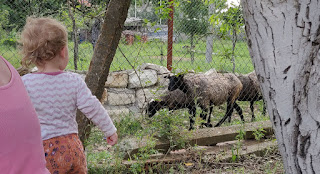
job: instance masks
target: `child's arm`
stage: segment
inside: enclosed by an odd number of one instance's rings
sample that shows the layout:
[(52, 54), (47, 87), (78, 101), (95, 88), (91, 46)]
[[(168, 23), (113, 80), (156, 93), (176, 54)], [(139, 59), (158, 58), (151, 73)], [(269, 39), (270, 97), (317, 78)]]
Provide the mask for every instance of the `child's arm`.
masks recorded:
[[(117, 130), (107, 112), (98, 99), (94, 96), (92, 94), (85, 83), (81, 78), (82, 77), (78, 77), (79, 81), (77, 95), (77, 106), (80, 111), (96, 125), (102, 130), (107, 138), (109, 138), (113, 136), (113, 140), (114, 142), (115, 135)], [(118, 141), (116, 137), (115, 142)]]

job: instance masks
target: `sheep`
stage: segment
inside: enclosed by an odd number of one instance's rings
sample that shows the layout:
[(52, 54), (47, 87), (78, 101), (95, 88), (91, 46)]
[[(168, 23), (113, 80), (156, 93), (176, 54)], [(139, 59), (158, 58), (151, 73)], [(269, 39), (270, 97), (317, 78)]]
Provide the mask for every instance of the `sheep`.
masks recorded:
[(243, 87), (237, 100), (240, 101), (249, 101), (250, 103), (250, 107), (252, 115), (252, 117), (251, 121), (253, 121), (255, 120), (254, 109), (253, 105), (255, 101), (263, 100), (263, 113), (261, 114), (265, 115), (266, 111), (265, 102), (264, 102), (260, 87), (255, 71), (252, 72), (244, 75), (236, 75), (242, 83)]
[(37, 67), (35, 67), (31, 69), (21, 66), (22, 67), (17, 68), (17, 70), (20, 76), (27, 75), (25, 74), (36, 72), (38, 70)]
[(22, 76), (32, 72), (30, 69), (26, 68), (21, 66), (22, 67), (17, 68), (17, 70), (20, 76)]
[[(146, 111), (149, 117), (151, 117), (159, 110), (164, 108), (168, 108), (170, 110), (176, 110), (181, 109), (188, 108), (190, 116), (193, 115), (196, 113), (196, 108), (193, 100), (187, 97), (187, 95), (180, 90), (175, 90), (173, 91), (167, 91), (164, 93), (165, 95), (160, 96), (158, 100), (152, 100), (148, 103)], [(189, 131), (192, 127), (192, 126), (190, 123), (190, 126)], [(190, 120), (192, 120), (191, 116), (190, 117)]]
[[(208, 75), (204, 74), (194, 74), (187, 76), (185, 76), (182, 74), (178, 76), (168, 76), (169, 80), (168, 90), (173, 91), (179, 89), (185, 93), (187, 97), (193, 99), (197, 99), (197, 101), (204, 112), (200, 114), (200, 118), (206, 119), (207, 114), (209, 109), (208, 122), (203, 124), (207, 127), (213, 127), (210, 120), (211, 112), (212, 114), (213, 105), (218, 106), (226, 102), (227, 102), (227, 108), (226, 112), (224, 116), (215, 126), (216, 127), (220, 126), (226, 119), (231, 117), (234, 108), (238, 112), (242, 121), (244, 121), (242, 110), (235, 102), (239, 95), (242, 89), (242, 85), (240, 81), (234, 74), (228, 73), (224, 74), (218, 73), (212, 73)], [(191, 129), (194, 121), (190, 119)], [(195, 114), (192, 116), (195, 117)]]

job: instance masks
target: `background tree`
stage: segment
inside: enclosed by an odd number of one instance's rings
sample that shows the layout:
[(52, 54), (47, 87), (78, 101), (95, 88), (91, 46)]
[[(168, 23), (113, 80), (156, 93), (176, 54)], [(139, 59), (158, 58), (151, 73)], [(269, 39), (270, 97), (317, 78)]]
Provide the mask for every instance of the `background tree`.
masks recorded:
[(21, 1), (9, 0), (5, 0), (1, 5), (1, 9), (5, 9), (9, 11), (8, 20), (10, 25), (6, 25), (6, 30), (10, 31), (9, 30), (21, 28), (25, 25), (26, 17), (34, 15), (39, 16), (50, 16), (58, 14), (60, 11), (61, 5), (66, 2), (63, 0), (54, 0), (56, 1), (48, 0), (35, 0)]
[[(63, 8), (61, 9), (64, 13), (61, 14), (68, 14), (67, 16), (63, 16), (64, 20), (68, 27), (71, 23), (72, 24), (69, 30), (71, 30), (71, 37), (73, 41), (74, 45), (73, 51), (74, 53), (74, 69), (76, 70), (78, 69), (79, 49), (79, 45), (83, 40), (79, 37), (80, 33), (79, 34), (80, 28), (85, 33), (89, 33), (91, 30), (91, 37), (87, 38), (92, 44), (94, 49), (94, 47), (99, 35), (101, 20), (101, 15), (105, 12), (107, 5), (110, 1), (97, 1), (99, 0), (93, 1), (83, 1), (69, 0), (67, 3), (67, 9)], [(99, 30), (93, 30), (97, 28)]]
[[(227, 2), (227, 0), (206, 0), (205, 3), (208, 4), (208, 13), (209, 17), (208, 21), (211, 21), (212, 18), (218, 14), (221, 14), (223, 10), (224, 10), (228, 7)], [(210, 63), (211, 61), (212, 63), (213, 44), (214, 38), (214, 28), (215, 24), (211, 22), (208, 29), (208, 32), (206, 40), (206, 62)]]
[(221, 13), (217, 13), (211, 16), (210, 20), (213, 25), (216, 25), (220, 27), (220, 35), (221, 37), (232, 41), (232, 44), (231, 53), (228, 48), (224, 50), (226, 55), (228, 55), (226, 57), (230, 58), (232, 63), (233, 65), (233, 74), (235, 71), (235, 65), (236, 67), (235, 58), (235, 47), (238, 40), (238, 34), (243, 30), (241, 30), (244, 24), (243, 19), (242, 10), (241, 6), (236, 6), (232, 4), (232, 6), (230, 7), (225, 11)]
[(190, 50), (191, 60), (193, 63), (194, 59), (194, 46), (195, 48), (194, 39), (195, 35), (202, 35), (206, 34), (208, 27), (208, 22), (207, 18), (208, 14), (208, 7), (209, 6), (205, 5), (204, 1), (196, 0), (185, 0), (180, 2), (179, 8), (181, 12), (181, 14), (177, 17), (178, 19), (174, 21), (178, 22), (176, 26), (178, 31), (182, 32), (186, 34), (190, 37)]
[[(101, 29), (101, 33), (97, 42), (94, 51), (92, 60), (91, 60), (89, 69), (85, 80), (89, 88), (94, 95), (100, 100), (104, 91), (104, 86), (108, 76), (111, 64), (113, 59), (120, 39), (124, 24), (127, 15), (131, 0), (111, 0), (108, 5), (108, 6)], [(77, 121), (79, 125), (79, 134), (81, 141), (85, 143), (91, 132), (92, 124), (82, 113), (78, 112), (77, 115)]]
[(259, 0), (243, 0), (242, 4), (244, 12), (245, 22), (249, 49), (262, 89), (264, 98), (267, 102), (267, 106), (283, 160), (285, 169), (287, 174), (308, 173), (319, 173), (320, 169), (320, 160), (319, 156), (320, 148), (320, 117), (319, 113), (320, 103), (320, 89), (319, 85), (320, 75), (320, 56), (319, 52), (320, 40), (320, 4), (317, 0), (301, 1), (281, 1), (273, 0), (269, 1)]

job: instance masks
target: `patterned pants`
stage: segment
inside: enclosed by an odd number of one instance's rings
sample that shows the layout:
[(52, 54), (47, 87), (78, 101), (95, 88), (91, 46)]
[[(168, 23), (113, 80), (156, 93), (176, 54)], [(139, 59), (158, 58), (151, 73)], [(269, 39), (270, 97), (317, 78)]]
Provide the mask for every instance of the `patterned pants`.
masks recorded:
[(51, 174), (87, 174), (86, 158), (84, 153), (83, 146), (77, 134), (69, 134), (62, 136), (56, 137), (43, 141), (47, 169), (49, 170)]

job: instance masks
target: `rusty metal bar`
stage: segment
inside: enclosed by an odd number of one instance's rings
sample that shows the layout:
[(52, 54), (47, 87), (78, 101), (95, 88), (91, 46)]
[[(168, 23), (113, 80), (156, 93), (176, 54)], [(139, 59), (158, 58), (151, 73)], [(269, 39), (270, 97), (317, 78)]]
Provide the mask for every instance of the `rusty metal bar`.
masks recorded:
[(174, 13), (173, 0), (169, 0), (170, 6), (171, 11), (170, 11), (169, 15), (168, 24), (168, 42), (167, 59), (167, 68), (170, 72), (172, 69), (172, 50), (173, 46), (172, 48), (173, 42), (173, 15)]

